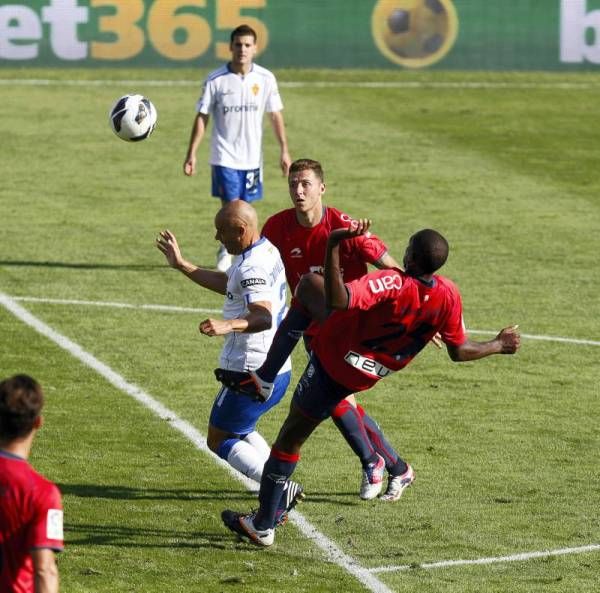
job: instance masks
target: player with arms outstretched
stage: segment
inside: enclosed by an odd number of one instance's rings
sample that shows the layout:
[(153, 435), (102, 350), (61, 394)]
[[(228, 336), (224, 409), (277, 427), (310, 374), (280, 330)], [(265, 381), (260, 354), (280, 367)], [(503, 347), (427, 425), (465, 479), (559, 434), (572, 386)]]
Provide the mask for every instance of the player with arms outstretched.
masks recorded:
[(371, 221), (361, 220), (347, 228), (333, 231), (328, 240), (324, 279), (314, 274), (306, 280), (312, 284), (313, 292), (324, 289), (326, 307), (333, 311), (325, 320), (313, 341), (313, 355), (295, 390), (289, 413), (280, 431), (264, 469), (259, 496), (260, 508), (255, 513), (243, 514), (228, 510), (222, 512), (222, 519), (229, 529), (248, 538), (257, 545), (268, 546), (274, 542), (274, 517), (286, 481), (292, 474), (300, 457), (301, 447), (315, 429), (349, 393), (366, 390), (383, 378), (404, 368), (438, 331), (445, 343), (451, 360), (459, 362), (475, 360), (495, 354), (514, 354), (520, 345), (520, 337), (516, 326), (504, 328), (494, 339), (487, 342), (474, 342), (467, 337), (464, 329), (461, 298), (457, 287), (448, 279), (434, 273), (446, 262), (449, 248), (446, 239), (434, 230), (424, 229), (411, 237), (404, 258), (404, 270), (378, 270), (347, 284), (343, 280), (339, 255), (341, 242), (366, 233)]
[[(157, 239), (157, 248), (164, 254), (169, 265), (178, 270), (198, 285), (225, 296), (222, 319), (207, 319), (200, 322), (199, 331), (208, 337), (225, 336), (219, 364), (227, 369), (255, 368), (262, 363), (278, 324), (286, 311), (286, 284), (282, 261), (277, 250), (267, 239), (260, 237), (256, 213), (253, 207), (241, 200), (225, 204), (215, 216), (216, 239), (223, 243), (234, 257), (232, 266), (225, 272), (204, 269), (194, 265), (183, 257), (175, 235), (168, 230), (162, 231)], [(291, 375), (291, 363), (287, 359), (275, 379), (273, 397), (266, 402), (259, 403), (224, 386), (216, 395), (209, 421), (207, 443), (210, 449), (241, 473), (259, 482), (270, 448), (255, 427), (261, 416), (278, 403), (285, 394)], [(288, 512), (303, 496), (302, 487), (290, 481), (290, 487), (286, 489), (287, 499), (278, 516), (278, 522), (284, 522)]]

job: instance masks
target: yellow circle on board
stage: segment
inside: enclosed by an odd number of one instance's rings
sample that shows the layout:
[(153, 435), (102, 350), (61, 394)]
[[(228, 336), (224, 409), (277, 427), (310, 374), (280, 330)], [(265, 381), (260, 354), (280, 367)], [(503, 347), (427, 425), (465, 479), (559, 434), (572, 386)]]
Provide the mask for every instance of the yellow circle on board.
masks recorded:
[(373, 9), (371, 25), (374, 41), (379, 50), (386, 58), (399, 65), (410, 68), (421, 68), (436, 63), (448, 53), (456, 41), (459, 25), (458, 17), (452, 0), (379, 0)]

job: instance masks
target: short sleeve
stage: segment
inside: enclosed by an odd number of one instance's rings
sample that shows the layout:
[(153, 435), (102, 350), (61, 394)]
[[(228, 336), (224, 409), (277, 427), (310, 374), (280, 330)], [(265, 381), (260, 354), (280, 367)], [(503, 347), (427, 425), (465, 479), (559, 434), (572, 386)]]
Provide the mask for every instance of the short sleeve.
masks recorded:
[(373, 264), (381, 258), (388, 250), (384, 242), (375, 235), (369, 233), (369, 234), (359, 236), (353, 239), (353, 249), (356, 255), (359, 259), (368, 263)]
[(271, 287), (272, 283), (272, 279), (265, 269), (259, 266), (253, 266), (243, 267), (239, 269), (235, 280), (238, 284), (241, 294), (247, 304), (251, 304), (260, 301), (272, 301), (272, 292)]
[(278, 112), (283, 110), (283, 105), (279, 91), (277, 82), (274, 76), (270, 81), (268, 90), (268, 94), (265, 106), (265, 110), (269, 113), (274, 112)]
[(196, 105), (196, 111), (203, 114), (207, 115), (211, 112), (214, 94), (214, 86), (212, 82), (208, 80), (204, 82), (201, 95)]
[(58, 551), (63, 550), (63, 511), (60, 493), (57, 487), (53, 484), (48, 482), (44, 487), (38, 490), (35, 502), (34, 517), (28, 533), (28, 548), (49, 548)]
[(462, 300), (459, 292), (456, 289), (452, 294), (453, 297), (448, 317), (446, 322), (440, 331), (441, 338), (446, 343), (455, 346), (460, 346), (467, 340), (467, 336), (463, 319)]

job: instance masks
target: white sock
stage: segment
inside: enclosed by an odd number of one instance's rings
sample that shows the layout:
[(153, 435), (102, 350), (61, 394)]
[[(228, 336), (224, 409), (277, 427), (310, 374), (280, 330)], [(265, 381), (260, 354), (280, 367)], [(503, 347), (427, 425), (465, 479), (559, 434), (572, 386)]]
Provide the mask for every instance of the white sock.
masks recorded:
[(261, 457), (264, 457), (264, 461), (266, 462), (270, 454), (271, 448), (261, 434), (256, 431), (247, 434), (244, 440), (253, 446)]
[(241, 473), (254, 480), (260, 482), (261, 477), (266, 458), (261, 454), (249, 443), (244, 440), (239, 440), (231, 449), (226, 461), (233, 467)]

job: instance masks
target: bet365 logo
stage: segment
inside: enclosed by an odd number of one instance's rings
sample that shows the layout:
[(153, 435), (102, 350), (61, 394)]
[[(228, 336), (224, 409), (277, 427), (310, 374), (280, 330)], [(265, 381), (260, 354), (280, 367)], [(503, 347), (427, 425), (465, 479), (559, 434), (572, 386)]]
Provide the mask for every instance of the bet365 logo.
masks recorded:
[(375, 43), (382, 54), (390, 60), (405, 67), (416, 68), (427, 66), (441, 60), (449, 51), (455, 42), (458, 31), (458, 18), (452, 0), (379, 0), (375, 6), (372, 15), (372, 32)]
[(560, 49), (560, 58), (563, 63), (582, 63), (587, 61), (594, 64), (600, 64), (600, 9), (591, 10), (591, 3), (586, 0), (561, 0)]

